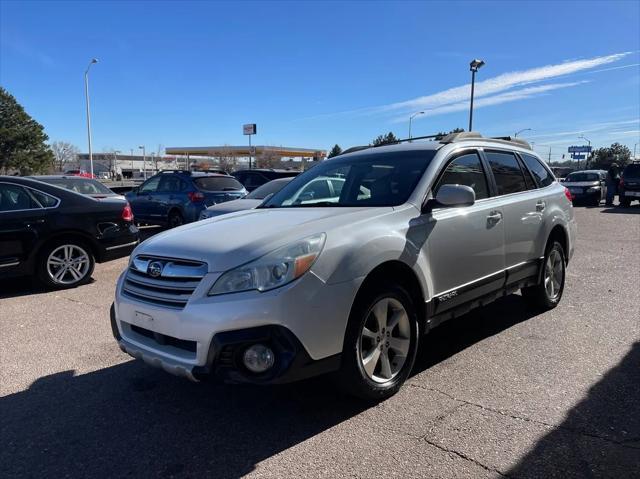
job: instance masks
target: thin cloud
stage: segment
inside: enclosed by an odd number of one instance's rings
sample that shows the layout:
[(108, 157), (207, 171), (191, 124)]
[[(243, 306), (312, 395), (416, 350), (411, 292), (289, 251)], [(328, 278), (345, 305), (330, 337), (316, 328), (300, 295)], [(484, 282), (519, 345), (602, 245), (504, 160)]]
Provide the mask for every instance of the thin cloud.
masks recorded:
[[(576, 82), (558, 83), (524, 88), (478, 99), (474, 104), (474, 108), (478, 108), (506, 103), (509, 102), (533, 98), (554, 90), (571, 87), (588, 82), (582, 81)], [(468, 101), (461, 101), (454, 103), (424, 110), (424, 116), (430, 116), (466, 110), (470, 107)], [(394, 119), (394, 123), (406, 122), (406, 117), (402, 116)]]
[[(476, 98), (499, 93), (514, 88), (572, 74), (618, 61), (632, 52), (621, 53), (582, 60), (578, 60), (526, 70), (507, 73), (476, 83), (475, 88), (475, 94)], [(431, 109), (454, 103), (468, 100), (470, 96), (470, 84), (452, 88), (433, 94), (378, 107), (377, 110), (382, 112), (398, 110)]]

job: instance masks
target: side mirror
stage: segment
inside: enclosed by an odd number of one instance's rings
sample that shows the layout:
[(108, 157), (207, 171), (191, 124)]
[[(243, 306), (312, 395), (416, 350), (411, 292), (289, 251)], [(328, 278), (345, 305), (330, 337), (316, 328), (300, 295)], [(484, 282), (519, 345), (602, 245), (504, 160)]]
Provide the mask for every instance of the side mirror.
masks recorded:
[(440, 187), (435, 199), (437, 204), (448, 207), (469, 206), (475, 204), (475, 192), (471, 187), (464, 185), (457, 185), (445, 184)]

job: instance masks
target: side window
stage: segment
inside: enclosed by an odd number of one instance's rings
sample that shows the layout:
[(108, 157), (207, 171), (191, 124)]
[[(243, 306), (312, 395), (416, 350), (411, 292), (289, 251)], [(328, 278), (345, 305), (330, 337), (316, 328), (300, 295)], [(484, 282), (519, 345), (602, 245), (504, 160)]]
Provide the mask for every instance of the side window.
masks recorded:
[(161, 178), (158, 188), (159, 191), (165, 192), (176, 193), (182, 191), (182, 186), (181, 181), (178, 177), (171, 175), (166, 175)]
[(540, 187), (544, 187), (548, 186), (553, 183), (554, 177), (544, 164), (543, 165), (539, 159), (531, 155), (521, 154), (523, 160), (526, 165), (532, 173)]
[(47, 208), (56, 206), (59, 200), (54, 197), (44, 193), (36, 190), (30, 189), (31, 193), (42, 206)]
[(5, 183), (0, 183), (0, 211), (4, 212), (20, 210), (36, 209), (41, 208), (32, 198), (25, 189), (18, 185)]
[(497, 152), (487, 151), (486, 154), (497, 185), (498, 195), (504, 195), (528, 190), (523, 173), (517, 160), (514, 154), (505, 152)]
[(338, 178), (334, 178), (336, 179), (330, 179), (331, 184), (334, 191), (335, 196), (340, 196), (344, 185), (344, 179)]
[(457, 184), (471, 187), (474, 190), (477, 200), (489, 197), (486, 176), (479, 158), (475, 152), (469, 154), (465, 154), (456, 158), (448, 164), (434, 191), (434, 196), (441, 186), (447, 184), (453, 185)]
[(331, 194), (328, 183), (327, 179), (318, 179), (320, 180), (313, 181), (302, 190), (298, 198), (301, 202), (323, 199), (330, 198)]
[(157, 191), (158, 189), (161, 177), (157, 176), (150, 179), (141, 186), (139, 190), (140, 193), (152, 193)]

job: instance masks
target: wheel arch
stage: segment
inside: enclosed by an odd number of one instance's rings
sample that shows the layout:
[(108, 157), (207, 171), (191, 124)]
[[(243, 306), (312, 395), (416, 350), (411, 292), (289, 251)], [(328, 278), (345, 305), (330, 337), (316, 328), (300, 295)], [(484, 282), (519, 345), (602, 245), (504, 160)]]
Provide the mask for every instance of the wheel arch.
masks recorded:
[(360, 286), (357, 292), (353, 303), (356, 304), (362, 295), (369, 291), (369, 290), (382, 282), (392, 283), (401, 285), (409, 294), (414, 303), (419, 322), (420, 332), (426, 332), (426, 317), (425, 296), (422, 286), (416, 273), (412, 268), (402, 261), (396, 260), (390, 260), (380, 264), (369, 272)]
[(568, 265), (569, 257), (569, 251), (568, 236), (567, 232), (563, 226), (557, 223), (551, 230), (548, 237), (547, 242), (545, 246), (545, 253), (548, 246), (552, 241), (558, 241), (564, 249), (565, 261)]
[(80, 240), (88, 245), (94, 258), (98, 263), (101, 259), (100, 249), (95, 239), (90, 235), (78, 230), (63, 230), (52, 234), (41, 240), (35, 249), (31, 259), (33, 268), (37, 264), (37, 260), (41, 255), (44, 248), (53, 242), (68, 239), (73, 239)]

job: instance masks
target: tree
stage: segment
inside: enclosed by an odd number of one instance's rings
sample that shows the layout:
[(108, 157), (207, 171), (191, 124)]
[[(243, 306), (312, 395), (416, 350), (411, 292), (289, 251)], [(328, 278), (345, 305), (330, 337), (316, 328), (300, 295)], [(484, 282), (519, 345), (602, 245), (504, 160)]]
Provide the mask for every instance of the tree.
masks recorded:
[(439, 132), (433, 140), (438, 141), (442, 139), (449, 134), (463, 132), (466, 130), (463, 128), (456, 128), (448, 132)]
[(328, 154), (327, 158), (332, 158), (332, 157), (340, 155), (342, 152), (342, 148), (337, 144), (335, 144)]
[(379, 146), (397, 143), (398, 142), (398, 138), (391, 132), (390, 132), (385, 135), (380, 135), (376, 138), (373, 141), (373, 146)]
[(265, 148), (262, 154), (256, 157), (256, 167), (261, 168), (275, 168), (279, 165), (281, 157), (272, 150), (268, 148)]
[(57, 171), (64, 171), (66, 164), (76, 162), (79, 151), (78, 147), (68, 142), (62, 141), (56, 141), (51, 144), (51, 148), (54, 158), (54, 169)]
[(36, 172), (44, 172), (53, 165), (54, 156), (46, 142), (49, 138), (44, 132), (44, 128), (26, 113), (24, 109), (8, 91), (0, 86), (0, 171), (17, 170), (24, 175)]
[(628, 147), (619, 143), (614, 143), (609, 147), (607, 147), (596, 149), (593, 153), (591, 161), (591, 167), (595, 169), (608, 169), (613, 162), (616, 162), (621, 168), (631, 161), (631, 152)]

